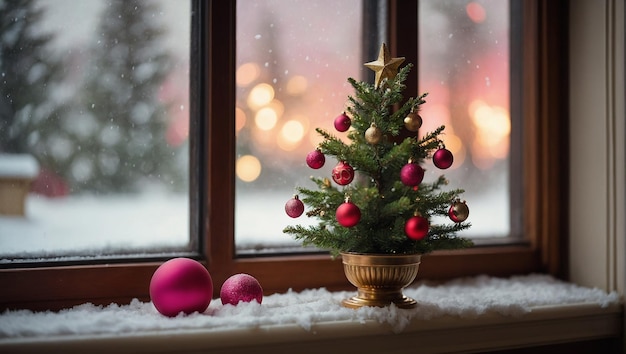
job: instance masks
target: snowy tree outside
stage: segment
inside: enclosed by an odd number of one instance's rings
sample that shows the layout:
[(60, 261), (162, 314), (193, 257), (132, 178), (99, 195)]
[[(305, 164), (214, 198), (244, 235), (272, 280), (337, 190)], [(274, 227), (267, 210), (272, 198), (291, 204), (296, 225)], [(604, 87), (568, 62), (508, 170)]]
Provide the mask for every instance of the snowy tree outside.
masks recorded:
[(189, 249), (188, 144), (189, 111), (190, 3), (173, 1), (48, 1), (0, 1), (1, 40), (0, 83), (0, 154), (29, 154), (38, 160), (40, 171), (32, 182), (25, 215), (21, 217), (0, 215), (0, 255), (8, 260), (16, 257), (99, 256), (145, 252), (184, 251)]

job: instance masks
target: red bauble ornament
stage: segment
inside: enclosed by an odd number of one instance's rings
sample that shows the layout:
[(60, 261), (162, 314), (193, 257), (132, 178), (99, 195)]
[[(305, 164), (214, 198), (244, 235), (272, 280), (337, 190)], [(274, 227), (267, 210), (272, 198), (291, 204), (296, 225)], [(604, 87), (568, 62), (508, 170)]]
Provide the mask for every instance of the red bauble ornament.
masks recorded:
[(345, 132), (346, 131), (350, 128), (351, 124), (351, 120), (344, 112), (335, 118), (334, 123), (334, 125), (337, 131), (341, 132)]
[(333, 168), (332, 173), (332, 177), (335, 182), (340, 185), (346, 185), (350, 183), (354, 178), (354, 170), (347, 162), (341, 161)]
[(455, 200), (449, 209), (448, 214), (451, 220), (457, 223), (463, 222), (468, 218), (469, 214), (469, 209), (467, 206), (465, 201)]
[(453, 163), (453, 154), (448, 150), (444, 148), (439, 148), (433, 155), (433, 162), (435, 166), (441, 169), (446, 169), (450, 167)]
[(324, 166), (325, 162), (325, 155), (318, 149), (317, 149), (307, 154), (306, 159), (307, 164), (310, 168), (314, 169), (318, 169)]
[(422, 182), (424, 175), (424, 170), (418, 164), (410, 162), (403, 167), (400, 172), (400, 177), (403, 184), (407, 186), (413, 187), (418, 185)]
[(337, 208), (336, 213), (336, 218), (340, 225), (347, 227), (352, 227), (359, 223), (361, 217), (361, 213), (360, 209), (356, 205), (349, 201), (343, 203)]
[(223, 284), (220, 290), (220, 298), (223, 305), (227, 304), (238, 305), (239, 302), (249, 302), (256, 300), (260, 305), (262, 302), (263, 294), (263, 290), (257, 279), (248, 274), (240, 273), (241, 274), (236, 274), (228, 278)]
[(405, 224), (405, 233), (407, 237), (413, 240), (420, 240), (427, 236), (429, 229), (429, 224), (428, 219), (421, 216), (412, 216)]
[(204, 312), (208, 307), (212, 299), (213, 285), (212, 279), (206, 268), (200, 263), (194, 260), (187, 258), (175, 258), (165, 262), (156, 269), (150, 281), (149, 288), (149, 293), (153, 304), (159, 313), (165, 316), (172, 317), (176, 316), (180, 313), (190, 314), (194, 312)]
[(297, 217), (301, 216), (304, 211), (304, 205), (297, 195), (296, 194), (293, 198), (288, 201), (285, 205), (285, 211), (287, 215), (293, 218), (297, 218)]

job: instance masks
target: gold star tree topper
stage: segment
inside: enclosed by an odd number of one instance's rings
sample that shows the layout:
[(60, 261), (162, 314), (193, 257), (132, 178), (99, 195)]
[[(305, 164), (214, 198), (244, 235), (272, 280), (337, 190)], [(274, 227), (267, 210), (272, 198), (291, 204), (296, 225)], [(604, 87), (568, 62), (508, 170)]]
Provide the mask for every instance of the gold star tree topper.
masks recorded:
[(391, 55), (385, 44), (383, 43), (380, 48), (379, 55), (377, 60), (372, 62), (366, 63), (364, 65), (375, 72), (375, 87), (378, 88), (382, 80), (386, 78), (389, 80), (395, 78), (398, 72), (399, 66), (404, 62), (405, 58), (403, 57), (395, 58), (391, 58)]

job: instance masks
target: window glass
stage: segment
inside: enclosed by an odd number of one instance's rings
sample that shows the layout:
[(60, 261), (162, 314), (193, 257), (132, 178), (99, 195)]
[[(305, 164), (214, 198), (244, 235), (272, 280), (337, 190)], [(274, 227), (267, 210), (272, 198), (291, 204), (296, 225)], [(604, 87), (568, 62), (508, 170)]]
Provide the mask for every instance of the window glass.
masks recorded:
[(186, 251), (190, 248), (189, 215), (189, 75), (191, 6), (189, 2), (168, 0), (119, 0), (113, 1), (83, 0), (25, 1), (0, 1), (0, 182), (0, 257), (5, 261), (43, 257), (84, 256), (91, 257), (152, 252)]
[[(509, 5), (508, 1), (492, 0), (470, 1), (444, 0), (420, 0), (419, 5), (419, 90), (429, 92), (427, 103), (422, 106), (423, 131), (430, 131), (442, 124), (447, 125), (443, 138), (447, 149), (453, 152), (455, 164), (448, 170), (444, 171), (451, 188), (463, 188), (467, 191), (464, 195), (470, 209), (472, 228), (462, 233), (468, 237), (506, 237), (511, 233), (510, 193), (510, 145), (511, 125), (510, 98), (510, 34)], [(440, 174), (438, 170), (431, 166), (427, 174)]]
[[(251, 250), (294, 246), (294, 250), (301, 248), (289, 236), (282, 233), (284, 227), (295, 222), (284, 213), (285, 202), (293, 195), (296, 186), (312, 186), (308, 177), (328, 175), (336, 162), (327, 161), (322, 169), (312, 171), (305, 163), (305, 156), (316, 147), (320, 139), (314, 128), (320, 127), (330, 130), (335, 117), (341, 113), (352, 90), (347, 81), (348, 76), (360, 79), (364, 69), (362, 57), (362, 1), (305, 0), (297, 1), (267, 0), (247, 0), (237, 2), (237, 55), (236, 76), (237, 92), (236, 115), (237, 152), (236, 161), (236, 246), (241, 253)], [(297, 223), (316, 222), (301, 217)]]

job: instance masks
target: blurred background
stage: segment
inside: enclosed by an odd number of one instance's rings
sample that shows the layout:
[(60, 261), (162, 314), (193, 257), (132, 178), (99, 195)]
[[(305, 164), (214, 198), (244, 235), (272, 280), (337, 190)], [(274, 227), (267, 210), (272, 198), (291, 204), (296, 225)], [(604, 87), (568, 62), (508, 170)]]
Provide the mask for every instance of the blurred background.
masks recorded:
[[(6, 262), (22, 257), (88, 256), (183, 251), (191, 247), (189, 218), (190, 24), (192, 10), (189, 2), (170, 0), (102, 1), (98, 0), (0, 1), (0, 257)], [(316, 223), (304, 217), (294, 220), (284, 214), (284, 204), (294, 193), (297, 186), (310, 185), (309, 176), (328, 176), (336, 162), (328, 158), (324, 169), (312, 170), (305, 165), (305, 156), (321, 141), (314, 129), (320, 127), (334, 132), (333, 119), (343, 111), (352, 92), (348, 77), (365, 81), (369, 71), (362, 64), (377, 59), (362, 49), (362, 36), (379, 33), (379, 28), (363, 28), (364, 5), (362, 0), (241, 0), (237, 2), (236, 125), (236, 242), (239, 253), (268, 252), (300, 247), (281, 231), (286, 225)], [(422, 105), (423, 133), (445, 123), (445, 145), (456, 157), (452, 168), (441, 172), (428, 161), (426, 179), (433, 179), (443, 172), (450, 181), (450, 188), (464, 188), (473, 227), (463, 235), (475, 238), (510, 236), (510, 150), (509, 5), (505, 0), (422, 0), (419, 4), (419, 59), (410, 75), (418, 75), (420, 93), (429, 92), (426, 105)], [(3, 179), (9, 184), (25, 181), (23, 212), (3, 209), (16, 203), (2, 188)]]

